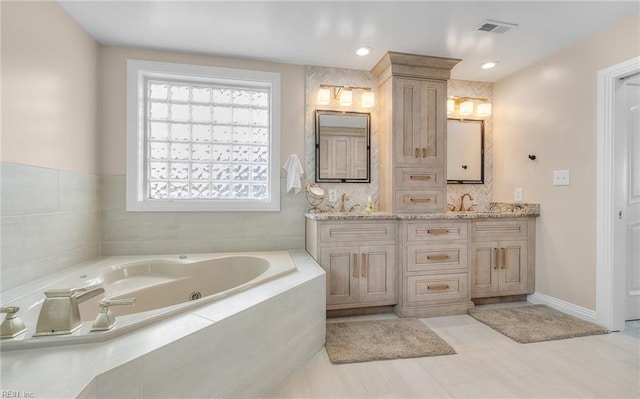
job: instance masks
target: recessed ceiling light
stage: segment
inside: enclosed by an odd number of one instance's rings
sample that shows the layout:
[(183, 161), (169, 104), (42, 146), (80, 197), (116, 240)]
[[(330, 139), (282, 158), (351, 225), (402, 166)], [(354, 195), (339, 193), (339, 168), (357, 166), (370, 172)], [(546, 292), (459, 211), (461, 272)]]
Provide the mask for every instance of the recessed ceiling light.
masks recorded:
[(491, 62), (486, 62), (481, 65), (481, 68), (484, 69), (490, 69), (496, 66), (499, 63), (496, 61), (489, 61)]
[(370, 47), (362, 46), (356, 50), (356, 54), (360, 56), (364, 56), (368, 55), (371, 51), (372, 50)]

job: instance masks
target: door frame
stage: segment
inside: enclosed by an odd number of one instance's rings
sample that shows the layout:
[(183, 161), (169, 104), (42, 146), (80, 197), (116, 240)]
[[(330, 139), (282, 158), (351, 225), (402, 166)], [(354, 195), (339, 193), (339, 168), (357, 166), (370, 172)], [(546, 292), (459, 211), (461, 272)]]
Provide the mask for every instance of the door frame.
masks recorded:
[(620, 79), (640, 72), (640, 56), (628, 60), (598, 71), (597, 78), (597, 175), (596, 240), (596, 321), (610, 330), (619, 330), (624, 329), (624, 296), (626, 271), (623, 265), (616, 265), (614, 261), (614, 224), (615, 220), (614, 191), (614, 161), (615, 113), (616, 82)]

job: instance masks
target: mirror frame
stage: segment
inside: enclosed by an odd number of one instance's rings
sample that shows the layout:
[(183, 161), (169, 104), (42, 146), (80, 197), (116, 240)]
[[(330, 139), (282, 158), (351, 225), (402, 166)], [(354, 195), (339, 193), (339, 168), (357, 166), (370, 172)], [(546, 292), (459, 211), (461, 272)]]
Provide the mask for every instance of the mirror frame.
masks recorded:
[[(371, 177), (371, 131), (370, 127), (371, 121), (371, 113), (324, 110), (315, 110), (315, 182), (320, 183), (370, 183)], [(320, 115), (335, 115), (358, 116), (362, 116), (366, 117), (366, 178), (320, 178), (320, 171)]]
[[(447, 118), (447, 125), (449, 122), (472, 123), (478, 123), (480, 126), (480, 167), (481, 171), (479, 180), (447, 180), (447, 184), (484, 184), (485, 168), (485, 124), (484, 120), (480, 119)], [(447, 152), (449, 151), (450, 142), (447, 136)], [(448, 169), (447, 171), (447, 177), (448, 179)], [(447, 134), (448, 136), (448, 128), (447, 130)]]

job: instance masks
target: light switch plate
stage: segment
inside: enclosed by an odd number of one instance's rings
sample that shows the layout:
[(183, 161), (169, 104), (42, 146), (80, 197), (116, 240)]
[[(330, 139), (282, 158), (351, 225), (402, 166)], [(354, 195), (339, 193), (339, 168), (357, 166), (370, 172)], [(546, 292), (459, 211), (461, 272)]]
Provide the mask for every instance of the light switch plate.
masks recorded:
[(555, 170), (553, 173), (553, 185), (556, 186), (562, 186), (569, 185), (570, 183), (570, 170)]
[(517, 202), (522, 202), (523, 200), (523, 188), (515, 188), (514, 191), (514, 201)]

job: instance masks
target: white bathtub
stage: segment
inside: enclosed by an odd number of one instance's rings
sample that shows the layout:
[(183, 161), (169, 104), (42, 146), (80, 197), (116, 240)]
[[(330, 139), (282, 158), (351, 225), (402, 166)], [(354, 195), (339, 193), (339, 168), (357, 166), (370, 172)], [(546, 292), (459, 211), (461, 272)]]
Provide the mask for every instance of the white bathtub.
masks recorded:
[[(72, 397), (91, 398), (135, 397), (144, 398), (174, 397), (189, 398), (216, 397), (263, 397), (322, 348), (325, 340), (326, 282), (324, 270), (303, 250), (284, 252), (190, 255), (185, 260), (175, 256), (140, 256), (103, 258), (44, 280), (32, 282), (10, 292), (2, 292), (2, 304), (22, 306), (20, 313), (29, 329), (25, 338), (0, 341), (3, 350), (0, 368), (3, 390), (29, 393), (29, 397), (48, 398)], [(106, 287), (107, 295), (133, 295), (139, 298), (170, 295), (175, 289), (177, 301), (186, 301), (185, 292), (195, 288), (211, 294), (199, 300), (119, 316), (117, 327), (106, 333), (88, 333), (92, 321), (84, 322), (81, 330), (69, 336), (31, 338), (45, 291), (49, 289), (99, 285)], [(204, 270), (201, 275), (215, 276), (214, 268), (228, 278), (195, 287), (199, 282), (188, 277), (194, 269)], [(236, 287), (229, 289), (221, 280), (238, 282)], [(69, 345), (76, 342), (89, 342), (85, 345)], [(134, 310), (125, 306), (113, 310)], [(176, 289), (184, 283), (184, 292)], [(266, 260), (270, 266), (263, 271)]]
[[(82, 343), (101, 342), (142, 327), (150, 323), (226, 297), (294, 271), (296, 267), (287, 252), (261, 252), (257, 253), (240, 253), (146, 256), (129, 256), (104, 258), (40, 285), (31, 292), (14, 292), (14, 297), (3, 294), (2, 305), (20, 306), (18, 315), (27, 325), (27, 332), (16, 338), (2, 340), (0, 347), (3, 351), (36, 347)], [(38, 316), (44, 300), (44, 292), (52, 289), (75, 288), (92, 289), (102, 287), (106, 292), (79, 304), (82, 328), (70, 335), (63, 335), (34, 337)], [(103, 299), (120, 299), (135, 298), (135, 305), (115, 306), (109, 308), (117, 319), (116, 325), (109, 331), (90, 332), (91, 325), (99, 311), (98, 302)]]

